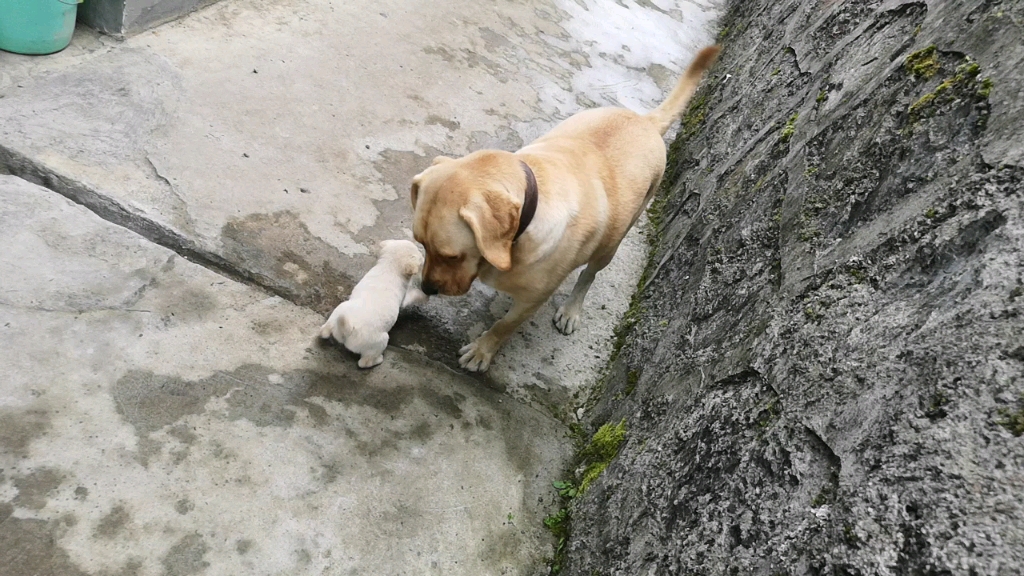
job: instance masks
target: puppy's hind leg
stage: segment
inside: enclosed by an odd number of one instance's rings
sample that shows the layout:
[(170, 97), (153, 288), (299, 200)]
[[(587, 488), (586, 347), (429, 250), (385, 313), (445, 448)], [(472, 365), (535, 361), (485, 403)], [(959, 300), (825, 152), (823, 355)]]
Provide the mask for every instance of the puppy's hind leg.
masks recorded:
[(371, 339), (362, 346), (360, 350), (360, 358), (357, 364), (361, 368), (370, 368), (378, 365), (383, 362), (383, 354), (389, 341), (389, 336), (386, 332)]
[(592, 259), (580, 275), (569, 297), (557, 310), (553, 319), (554, 324), (561, 333), (568, 335), (576, 331), (580, 324), (580, 318), (585, 298), (598, 272), (608, 265), (617, 250), (613, 250)]

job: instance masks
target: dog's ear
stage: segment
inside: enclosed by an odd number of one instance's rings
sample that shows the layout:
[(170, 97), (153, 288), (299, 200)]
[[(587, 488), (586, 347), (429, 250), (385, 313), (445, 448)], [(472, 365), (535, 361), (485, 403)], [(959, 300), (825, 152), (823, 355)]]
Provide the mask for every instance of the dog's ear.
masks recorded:
[(520, 208), (507, 194), (488, 192), (474, 199), (471, 203), (464, 206), (459, 210), (459, 214), (472, 230), (478, 248), (485, 259), (493, 266), (501, 271), (508, 271), (511, 267), (511, 249), (518, 223)]
[(411, 187), (410, 195), (412, 208), (415, 213), (416, 208), (420, 185), (422, 178), (423, 174), (422, 172), (413, 177)]
[[(420, 185), (421, 182), (426, 170), (413, 177), (411, 186), (410, 197), (413, 210), (415, 211), (417, 203)], [(435, 166), (444, 162), (450, 161), (453, 159), (445, 156), (436, 156), (432, 162), (432, 166)]]

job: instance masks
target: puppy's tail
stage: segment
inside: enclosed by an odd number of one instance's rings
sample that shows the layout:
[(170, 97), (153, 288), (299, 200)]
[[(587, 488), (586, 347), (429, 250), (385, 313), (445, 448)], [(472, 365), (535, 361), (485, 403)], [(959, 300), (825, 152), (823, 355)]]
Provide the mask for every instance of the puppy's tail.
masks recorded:
[(700, 51), (676, 86), (663, 103), (647, 115), (663, 136), (668, 129), (682, 114), (696, 90), (704, 72), (712, 66), (720, 51), (720, 46), (715, 45), (706, 47)]

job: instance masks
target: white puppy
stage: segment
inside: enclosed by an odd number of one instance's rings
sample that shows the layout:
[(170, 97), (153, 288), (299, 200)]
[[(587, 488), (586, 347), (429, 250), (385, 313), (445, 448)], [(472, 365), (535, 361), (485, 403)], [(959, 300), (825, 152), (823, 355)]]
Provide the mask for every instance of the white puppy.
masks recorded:
[(319, 332), (320, 339), (332, 337), (352, 352), (361, 355), (357, 365), (362, 368), (370, 368), (383, 362), (383, 353), (389, 341), (388, 332), (397, 320), (400, 308), (427, 301), (428, 296), (410, 281), (421, 269), (423, 257), (415, 244), (407, 240), (387, 240), (380, 243), (381, 251), (378, 261), (357, 284), (353, 289), (348, 300), (337, 306)]

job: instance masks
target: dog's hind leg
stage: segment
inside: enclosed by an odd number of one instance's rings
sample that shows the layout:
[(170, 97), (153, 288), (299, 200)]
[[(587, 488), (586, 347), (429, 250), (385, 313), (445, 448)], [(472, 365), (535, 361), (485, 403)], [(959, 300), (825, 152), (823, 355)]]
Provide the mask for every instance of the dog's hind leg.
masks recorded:
[(585, 298), (598, 272), (608, 265), (614, 255), (615, 249), (592, 260), (581, 273), (569, 297), (557, 310), (553, 319), (554, 324), (561, 333), (568, 335), (576, 331), (580, 324), (580, 318)]

